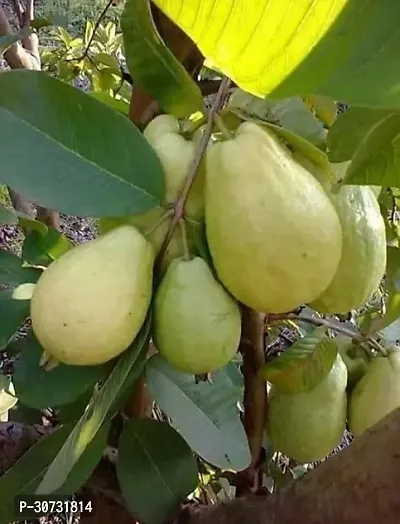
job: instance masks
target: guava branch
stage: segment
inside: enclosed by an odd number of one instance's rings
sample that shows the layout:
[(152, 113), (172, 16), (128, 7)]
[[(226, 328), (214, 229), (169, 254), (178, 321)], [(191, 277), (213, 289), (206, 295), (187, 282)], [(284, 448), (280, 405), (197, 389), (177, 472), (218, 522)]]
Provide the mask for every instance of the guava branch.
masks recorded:
[(339, 325), (335, 322), (330, 320), (309, 315), (293, 313), (286, 313), (284, 314), (269, 314), (267, 318), (268, 323), (283, 320), (293, 320), (302, 321), (314, 324), (318, 326), (324, 326), (348, 337), (360, 343), (367, 344), (380, 353), (385, 355), (385, 350), (376, 340), (369, 336), (365, 336), (359, 332), (354, 331), (351, 329)]
[(242, 335), (239, 349), (243, 356), (244, 397), (243, 401), (244, 407), (243, 423), (248, 439), (251, 456), (251, 463), (247, 469), (238, 473), (236, 480), (236, 497), (258, 490), (261, 484), (258, 473), (263, 443), (267, 400), (266, 382), (260, 377), (259, 371), (265, 364), (264, 342), (265, 328), (264, 330), (265, 315), (244, 307), (242, 315)]
[(224, 77), (221, 83), (216, 97), (208, 114), (207, 125), (195, 155), (189, 167), (187, 177), (182, 191), (174, 207), (174, 215), (169, 229), (161, 247), (155, 267), (159, 268), (167, 248), (175, 230), (179, 222), (184, 216), (185, 205), (191, 188), (194, 182), (207, 148), (208, 143), (211, 137), (214, 122), (214, 118), (218, 111), (221, 109), (228, 94), (230, 83), (229, 77)]

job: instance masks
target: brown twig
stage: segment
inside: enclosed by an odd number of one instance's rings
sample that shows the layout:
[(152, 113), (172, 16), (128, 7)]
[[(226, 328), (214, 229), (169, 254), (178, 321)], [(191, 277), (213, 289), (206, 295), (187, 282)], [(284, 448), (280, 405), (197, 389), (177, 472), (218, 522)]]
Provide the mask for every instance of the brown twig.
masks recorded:
[(228, 93), (230, 84), (230, 79), (225, 76), (221, 83), (215, 99), (209, 112), (206, 128), (201, 140), (195, 156), (189, 167), (186, 181), (181, 194), (174, 207), (174, 215), (172, 219), (171, 225), (168, 231), (161, 248), (156, 263), (156, 268), (159, 269), (166, 250), (177, 226), (179, 222), (184, 216), (185, 205), (190, 191), (207, 148), (212, 132), (215, 114), (221, 109)]
[(243, 422), (248, 439), (251, 456), (250, 466), (245, 470), (238, 473), (236, 480), (236, 496), (241, 496), (255, 491), (260, 487), (258, 471), (261, 455), (266, 415), (267, 399), (266, 385), (259, 375), (259, 371), (265, 364), (264, 341), (264, 331), (265, 315), (244, 307), (242, 315), (242, 335), (239, 349), (243, 357), (244, 397), (244, 411)]
[(268, 315), (268, 322), (271, 322), (283, 320), (293, 320), (302, 321), (314, 324), (318, 326), (324, 326), (357, 341), (357, 342), (367, 344), (377, 351), (382, 354), (386, 354), (384, 349), (376, 340), (369, 336), (365, 336), (359, 332), (356, 332), (343, 326), (338, 325), (337, 323), (327, 319), (294, 313), (287, 313), (283, 314), (272, 314)]

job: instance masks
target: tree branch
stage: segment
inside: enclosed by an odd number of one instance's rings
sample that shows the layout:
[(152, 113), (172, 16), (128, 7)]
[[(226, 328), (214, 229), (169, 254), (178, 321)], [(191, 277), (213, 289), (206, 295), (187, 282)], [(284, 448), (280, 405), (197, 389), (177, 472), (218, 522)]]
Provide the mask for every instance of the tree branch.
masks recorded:
[(237, 499), (223, 506), (194, 509), (178, 520), (176, 524), (241, 524), (245, 522), (253, 524), (359, 524), (396, 524), (399, 520), (400, 506), (398, 492), (400, 481), (400, 407), (343, 450), (291, 484), (288, 488), (280, 490), (271, 496), (255, 496)]
[(264, 342), (265, 331), (264, 327), (265, 315), (243, 307), (242, 322), (242, 336), (239, 350), (243, 356), (244, 396), (244, 414), (243, 421), (249, 443), (251, 455), (251, 465), (245, 470), (238, 473), (236, 480), (236, 496), (242, 496), (247, 493), (257, 491), (260, 486), (258, 471), (262, 448), (266, 414), (267, 400), (266, 383), (260, 376), (258, 372), (265, 365)]
[(270, 322), (285, 320), (295, 320), (302, 321), (314, 324), (318, 326), (326, 326), (326, 327), (344, 335), (360, 343), (367, 344), (377, 351), (383, 354), (387, 354), (384, 349), (376, 340), (369, 336), (365, 336), (359, 332), (356, 332), (343, 326), (338, 325), (336, 322), (330, 320), (312, 316), (293, 313), (286, 313), (284, 314), (269, 314), (267, 318), (269, 323)]
[(156, 270), (159, 269), (161, 263), (168, 245), (179, 222), (184, 216), (185, 205), (190, 191), (207, 148), (212, 132), (214, 121), (214, 116), (222, 107), (228, 93), (230, 82), (229, 78), (225, 77), (221, 83), (216, 97), (209, 112), (206, 128), (192, 162), (189, 167), (187, 177), (181, 194), (174, 206), (174, 215), (169, 229), (161, 247), (156, 264)]

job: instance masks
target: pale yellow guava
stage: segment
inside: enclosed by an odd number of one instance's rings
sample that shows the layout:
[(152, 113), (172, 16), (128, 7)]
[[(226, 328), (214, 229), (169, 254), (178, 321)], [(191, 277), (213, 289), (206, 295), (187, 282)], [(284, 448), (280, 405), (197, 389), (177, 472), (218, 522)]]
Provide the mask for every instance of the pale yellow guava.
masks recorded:
[(103, 236), (75, 247), (50, 264), (40, 277), (34, 289), (31, 301), (31, 317), (33, 331), (47, 354), (57, 361), (73, 365), (94, 365), (108, 361), (128, 348), (136, 336), (144, 321), (151, 300), (154, 253), (153, 247), (134, 227), (127, 225), (115, 229)]
[(323, 292), (330, 283), (337, 269), (341, 255), (342, 241), (342, 232), (338, 216), (328, 196), (314, 176), (294, 160), (289, 150), (271, 131), (252, 122), (245, 122), (240, 125), (233, 139), (217, 143), (207, 152), (206, 165), (206, 225), (208, 242), (216, 271), (222, 282), (237, 299), (253, 309), (269, 313), (279, 313), (289, 311), (306, 302), (312, 301)]

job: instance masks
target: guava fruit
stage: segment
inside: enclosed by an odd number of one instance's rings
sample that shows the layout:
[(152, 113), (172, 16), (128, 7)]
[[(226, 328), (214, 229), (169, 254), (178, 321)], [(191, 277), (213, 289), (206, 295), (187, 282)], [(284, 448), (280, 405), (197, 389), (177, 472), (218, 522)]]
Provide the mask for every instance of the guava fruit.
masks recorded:
[(351, 391), (356, 384), (364, 375), (368, 369), (369, 359), (365, 351), (355, 342), (351, 342), (349, 343), (339, 345), (339, 352), (347, 368), (348, 375), (347, 384), (347, 392)]
[(31, 317), (33, 331), (47, 354), (57, 361), (73, 365), (94, 365), (106, 362), (126, 350), (136, 336), (144, 321), (151, 300), (154, 251), (150, 243), (132, 226), (124, 225), (98, 238), (75, 247), (50, 264), (40, 277), (34, 289), (31, 301)]
[[(162, 244), (171, 224), (172, 217), (169, 217), (161, 223), (155, 229), (154, 227), (160, 220), (166, 210), (163, 208), (157, 208), (143, 214), (125, 217), (104, 217), (99, 220), (99, 233), (102, 235), (121, 225), (129, 224), (137, 228), (142, 234), (146, 234), (147, 240), (153, 245), (156, 257), (161, 249)], [(166, 250), (160, 269), (161, 275), (163, 275), (170, 264), (176, 258), (182, 257), (185, 254), (181, 228), (176, 228)], [(194, 254), (196, 249), (194, 239), (192, 235), (187, 235), (187, 245), (190, 254)], [(148, 235), (145, 233), (151, 231)]]
[(239, 126), (233, 139), (216, 143), (206, 153), (206, 225), (207, 237), (214, 265), (221, 281), (236, 299), (253, 309), (269, 313), (280, 313), (289, 311), (318, 297), (330, 283), (337, 269), (341, 255), (342, 233), (338, 216), (328, 196), (314, 176), (294, 160), (288, 148), (267, 128), (263, 128), (252, 122), (244, 122)]
[(271, 386), (267, 420), (267, 433), (274, 448), (289, 457), (303, 463), (321, 460), (332, 452), (335, 447), (340, 443), (346, 424), (347, 398), (346, 394), (347, 370), (342, 358), (338, 355), (328, 375), (313, 390), (302, 393), (287, 393), (280, 391), (277, 386)]
[(360, 435), (398, 407), (400, 406), (400, 350), (396, 348), (390, 348), (387, 357), (383, 356), (379, 356), (372, 359), (365, 374), (353, 389), (349, 401), (349, 413), (348, 418), (350, 431), (356, 436)]
[(238, 349), (241, 331), (241, 316), (237, 304), (216, 280), (206, 262), (198, 256), (190, 260), (176, 259), (171, 263), (157, 290), (154, 303), (154, 341), (159, 352), (172, 366), (181, 371), (194, 374), (206, 373), (219, 369), (230, 361)]
[[(158, 156), (164, 170), (166, 186), (165, 205), (175, 203), (181, 192), (188, 174), (189, 167), (192, 162), (195, 155), (197, 140), (186, 140), (180, 133), (180, 128), (179, 121), (172, 115), (167, 115), (163, 114), (156, 117), (148, 124), (143, 133), (144, 136), (153, 148)], [(203, 163), (202, 163), (192, 186), (186, 203), (185, 214), (189, 217), (195, 220), (203, 220), (205, 211), (204, 198), (205, 168)]]
[(384, 221), (381, 215), (379, 206), (374, 193), (369, 186), (344, 185), (337, 190), (333, 187), (329, 194), (342, 226), (343, 236), (342, 254), (336, 273), (329, 285), (316, 300), (310, 303), (311, 307), (322, 313), (346, 313), (352, 309), (359, 309), (367, 303), (378, 288), (386, 268), (386, 234)]

